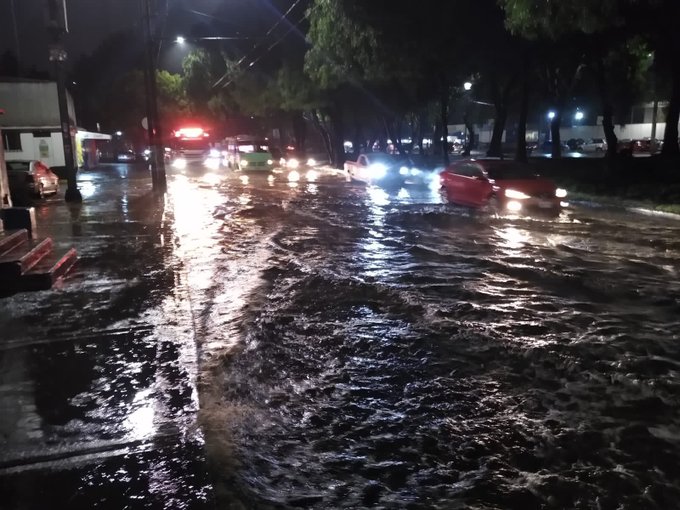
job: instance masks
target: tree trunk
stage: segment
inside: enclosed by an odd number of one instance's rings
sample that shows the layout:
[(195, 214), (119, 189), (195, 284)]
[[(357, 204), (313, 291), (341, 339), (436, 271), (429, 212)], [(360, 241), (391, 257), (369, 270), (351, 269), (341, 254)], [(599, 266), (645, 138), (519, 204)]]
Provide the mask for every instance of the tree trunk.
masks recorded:
[(441, 144), (442, 157), (444, 165), (448, 166), (449, 162), (448, 143), (448, 127), (449, 105), (449, 91), (448, 86), (443, 86), (440, 104), (440, 112), (441, 134), (442, 139)]
[(293, 132), (295, 140), (295, 145), (298, 150), (304, 151), (306, 143), (307, 131), (307, 127), (302, 112), (295, 111), (292, 115), (292, 124)]
[(612, 159), (616, 156), (618, 148), (618, 139), (615, 133), (613, 118), (613, 107), (611, 103), (605, 69), (601, 58), (599, 59), (597, 68), (598, 76), (598, 84), (602, 107), (603, 119), (602, 124), (607, 144), (607, 158)]
[(618, 146), (618, 139), (615, 133), (613, 118), (613, 107), (609, 104), (603, 104), (603, 119), (602, 124), (607, 144), (607, 151), (606, 156), (610, 159), (616, 157)]
[(526, 135), (528, 113), (529, 101), (529, 85), (526, 74), (526, 68), (523, 75), (523, 80), (521, 94), (519, 118), (518, 122), (517, 139), (515, 155), (515, 161), (524, 163), (528, 162), (527, 152)]
[(418, 118), (418, 127), (416, 140), (418, 145), (420, 155), (425, 154), (425, 151), (423, 145), (424, 136), (425, 132), (425, 127), (427, 120), (425, 115), (421, 112)]
[(555, 117), (551, 120), (550, 127), (551, 131), (552, 147), (551, 146), (552, 151), (551, 154), (553, 159), (557, 159), (561, 158), (562, 154), (560, 129), (561, 125), (561, 117), (562, 113), (561, 109), (555, 113)]
[(473, 123), (471, 122), (469, 114), (466, 112), (463, 118), (466, 128), (468, 132), (468, 136), (466, 142), (463, 153), (464, 156), (470, 156), (471, 153), (471, 149), (474, 144), (475, 132)]
[(502, 157), (503, 153), (502, 148), (502, 139), (507, 118), (507, 110), (505, 105), (497, 105), (491, 141), (487, 152), (487, 156), (498, 157)]
[(664, 137), (664, 144), (662, 150), (662, 156), (670, 158), (680, 158), (680, 148), (678, 144), (678, 124), (680, 120), (680, 63), (677, 56), (673, 64), (672, 87), (672, 91), (670, 101), (667, 112), (666, 121), (666, 125)]
[(328, 112), (330, 121), (331, 129), (330, 138), (333, 157), (332, 162), (335, 167), (339, 169), (343, 168), (346, 159), (344, 149), (344, 123), (341, 111), (335, 108), (331, 108)]
[(316, 110), (312, 110), (312, 117), (313, 123), (320, 135), (324, 145), (324, 148), (328, 156), (329, 162), (333, 162), (333, 151), (330, 139), (330, 136), (327, 129), (322, 122), (319, 116), (321, 114)]
[(398, 154), (402, 154), (402, 149), (400, 139), (400, 134), (398, 128), (396, 130), (394, 125), (387, 117), (383, 117), (383, 121), (385, 129), (386, 134), (389, 140), (391, 140)]

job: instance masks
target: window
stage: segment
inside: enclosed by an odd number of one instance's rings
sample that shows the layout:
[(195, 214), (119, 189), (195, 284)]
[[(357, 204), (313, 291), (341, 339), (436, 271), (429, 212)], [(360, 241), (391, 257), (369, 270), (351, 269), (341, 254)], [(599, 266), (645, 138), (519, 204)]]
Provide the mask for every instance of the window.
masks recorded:
[(2, 131), (3, 144), (6, 151), (22, 151), (22, 148), (20, 134), (18, 131)]

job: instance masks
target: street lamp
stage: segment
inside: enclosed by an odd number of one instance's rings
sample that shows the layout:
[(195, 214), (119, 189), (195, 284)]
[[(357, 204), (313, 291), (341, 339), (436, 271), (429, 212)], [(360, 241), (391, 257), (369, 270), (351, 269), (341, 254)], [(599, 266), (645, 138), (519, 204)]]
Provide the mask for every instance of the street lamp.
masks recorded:
[(183, 45), (186, 41), (184, 37), (182, 36), (177, 36), (176, 41), (177, 44)]
[(584, 113), (580, 111), (576, 111), (574, 118), (577, 121), (582, 121), (584, 118)]
[(547, 116), (548, 116), (549, 119), (552, 120), (555, 118), (556, 114), (554, 111), (550, 111)]
[(472, 89), (473, 85), (471, 82), (465, 82), (463, 86), (465, 91), (470, 91)]
[(116, 136), (121, 137), (123, 133), (121, 132), (123, 131), (116, 131)]

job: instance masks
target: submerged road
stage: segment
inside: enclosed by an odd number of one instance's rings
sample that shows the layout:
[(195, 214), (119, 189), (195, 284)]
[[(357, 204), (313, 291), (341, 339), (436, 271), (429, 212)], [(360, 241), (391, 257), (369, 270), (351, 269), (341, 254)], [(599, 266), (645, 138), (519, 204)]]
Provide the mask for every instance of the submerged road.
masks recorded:
[(154, 201), (144, 193), (149, 181), (122, 167), (107, 167), (82, 178), (86, 203), (78, 213), (48, 202), (37, 214), (64, 245), (75, 244), (83, 257), (75, 274), (57, 291), (1, 299), (0, 388), (0, 489), (9, 508), (44, 508), (55, 501), (70, 508), (306, 508), (668, 509), (680, 502), (680, 351), (680, 221), (579, 206), (557, 218), (488, 218), (443, 203), (433, 190), (409, 188), (391, 192), (348, 183), (340, 176), (321, 172), (291, 180), (285, 172), (268, 177), (191, 168), (169, 176), (168, 197)]

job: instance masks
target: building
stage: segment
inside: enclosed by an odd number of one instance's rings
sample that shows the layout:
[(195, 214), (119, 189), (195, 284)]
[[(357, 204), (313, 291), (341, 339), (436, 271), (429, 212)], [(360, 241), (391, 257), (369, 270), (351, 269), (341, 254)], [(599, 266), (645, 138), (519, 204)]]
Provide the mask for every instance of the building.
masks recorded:
[[(4, 115), (0, 117), (0, 126), (2, 130), (2, 139), (5, 150), (6, 161), (29, 160), (41, 160), (58, 172), (66, 167), (60, 125), (60, 118), (56, 83), (51, 81), (20, 79), (0, 79), (0, 104), (5, 111)], [(110, 135), (88, 132), (77, 128), (73, 99), (67, 91), (67, 104), (73, 140), (74, 158), (79, 167), (95, 166), (98, 161), (97, 140), (112, 140)]]

